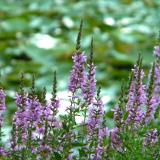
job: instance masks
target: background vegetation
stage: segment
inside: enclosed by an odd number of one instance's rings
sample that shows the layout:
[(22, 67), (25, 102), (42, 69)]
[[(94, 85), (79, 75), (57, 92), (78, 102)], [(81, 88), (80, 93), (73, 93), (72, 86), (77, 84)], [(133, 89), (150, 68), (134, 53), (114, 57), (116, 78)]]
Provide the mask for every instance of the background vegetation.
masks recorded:
[(21, 72), (25, 72), (26, 79), (25, 83), (29, 88), (30, 84), (31, 74), (36, 73), (38, 90), (41, 90), (42, 86), (46, 86), (50, 91), (54, 69), (58, 71), (58, 86), (61, 92), (62, 91), (67, 88), (67, 83), (70, 69), (72, 64), (71, 57), (75, 50), (75, 46), (76, 36), (78, 31), (80, 20), (83, 19), (84, 23), (82, 46), (87, 55), (89, 52), (89, 48), (91, 36), (94, 35), (94, 56), (97, 67), (97, 79), (99, 84), (103, 86), (102, 94), (105, 95), (105, 101), (107, 102), (107, 106), (113, 106), (113, 102), (116, 103), (116, 96), (119, 90), (121, 80), (123, 79), (127, 80), (129, 71), (132, 67), (136, 60), (139, 52), (143, 55), (145, 69), (149, 66), (152, 59), (152, 51), (155, 44), (156, 36), (160, 26), (160, 0), (154, 0), (85, 0), (31, 0), (0, 0), (0, 68), (2, 76), (2, 83), (8, 94), (9, 113), (12, 113), (15, 109), (12, 104), (13, 100), (14, 90), (18, 90), (19, 79)]

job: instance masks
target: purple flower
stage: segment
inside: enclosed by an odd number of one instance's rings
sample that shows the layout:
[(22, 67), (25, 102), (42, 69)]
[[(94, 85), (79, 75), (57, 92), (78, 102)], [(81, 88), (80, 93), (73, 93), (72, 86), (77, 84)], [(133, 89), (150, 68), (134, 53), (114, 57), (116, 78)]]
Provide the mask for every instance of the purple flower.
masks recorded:
[(50, 159), (51, 158), (50, 155), (51, 151), (52, 153), (52, 149), (49, 145), (45, 144), (41, 144), (39, 148), (38, 149), (38, 150), (42, 156), (43, 157), (45, 157), (45, 159)]
[(115, 148), (115, 149), (120, 151), (121, 150), (122, 142), (120, 139), (119, 134), (119, 130), (116, 126), (116, 128), (114, 128), (110, 131), (111, 137), (111, 143), (113, 148)]
[(142, 83), (144, 76), (144, 72), (139, 66), (135, 65), (133, 71), (132, 69), (133, 74), (133, 78), (131, 83), (130, 86), (128, 96), (127, 109), (133, 108), (136, 102), (138, 106), (141, 106), (146, 105), (146, 99), (147, 101), (146, 95), (146, 91), (145, 91), (146, 89), (144, 84), (143, 86), (143, 81)]
[(102, 140), (105, 136), (109, 136), (110, 132), (108, 127), (103, 128), (99, 129), (99, 140)]
[(129, 114), (128, 115), (128, 119), (127, 117), (126, 123), (129, 124), (131, 122), (137, 126), (137, 125), (141, 123), (143, 119), (145, 114), (144, 111), (144, 107), (145, 107), (147, 103), (146, 88), (144, 84), (143, 86), (143, 81), (144, 73), (142, 69), (139, 66), (135, 66), (133, 70), (133, 74), (134, 76), (131, 83), (128, 95), (127, 110)]
[(72, 68), (71, 75), (70, 74), (69, 90), (70, 91), (73, 93), (75, 93), (75, 92), (78, 88), (82, 88), (86, 82), (86, 79), (85, 66), (84, 66), (86, 62), (86, 55), (85, 57), (84, 53), (80, 53), (79, 55), (78, 53), (76, 54), (72, 57), (74, 64)]
[(17, 106), (19, 107), (23, 107), (21, 106), (25, 105), (28, 95), (26, 94), (23, 95), (19, 93), (16, 93), (16, 101), (15, 101)]
[(137, 95), (138, 93), (137, 98), (137, 105), (141, 107), (144, 107), (145, 106), (147, 102), (146, 91), (145, 85), (142, 84), (142, 80), (138, 87), (138, 91)]
[[(31, 135), (32, 140), (34, 136), (35, 140), (38, 136), (40, 129), (39, 125), (41, 121), (42, 111), (42, 107), (39, 101), (36, 96), (34, 97), (29, 97), (29, 96), (25, 98), (25, 102), (23, 99), (23, 102), (21, 100), (25, 97), (19, 96), (17, 96), (18, 100), (16, 98), (16, 102), (21, 102), (16, 104), (22, 105), (22, 102), (25, 106), (23, 107), (18, 107), (18, 109), (16, 113), (15, 114), (13, 122), (16, 128), (15, 133), (14, 141), (17, 143), (18, 138), (20, 138), (20, 136), (17, 136), (20, 129), (21, 131), (21, 138), (23, 143), (26, 144), (28, 140), (29, 136), (29, 131), (27, 130), (31, 129), (32, 130)], [(17, 147), (19, 147), (18, 145)]]
[(17, 110), (14, 117), (14, 121), (17, 127), (19, 127), (24, 126), (24, 125), (26, 122), (24, 118), (25, 118), (25, 107), (27, 99), (27, 95), (23, 95), (18, 93), (17, 92), (15, 101), (17, 105)]
[(95, 96), (96, 86), (96, 79), (95, 77), (96, 73), (96, 69), (93, 63), (91, 63), (89, 67), (90, 67), (89, 70), (88, 77), (87, 75), (86, 81), (83, 86), (82, 89), (82, 91), (84, 98), (88, 104), (91, 104), (93, 101)]
[(36, 147), (33, 147), (31, 148), (32, 152), (31, 150), (32, 154), (36, 154), (38, 152)]
[(149, 146), (153, 146), (158, 143), (158, 133), (157, 129), (153, 129), (147, 133), (145, 138), (144, 141), (144, 145), (145, 147)]
[(39, 101), (36, 97), (32, 98), (28, 97), (26, 102), (26, 106), (25, 117), (28, 122), (33, 122), (35, 123), (39, 122), (42, 114), (42, 106)]
[(0, 156), (8, 156), (7, 150), (6, 152), (5, 149), (1, 147), (0, 148)]
[(122, 117), (123, 113), (119, 106), (117, 106), (112, 110), (114, 113), (114, 119), (116, 123), (116, 126), (119, 127), (121, 126), (119, 125), (121, 125), (123, 121), (122, 122)]
[(60, 100), (58, 99), (53, 100), (55, 101), (51, 101), (49, 109), (50, 108), (54, 113), (55, 114), (56, 114), (60, 106)]
[(104, 112), (104, 107), (103, 103), (101, 99), (99, 99), (95, 102), (94, 102), (92, 106), (90, 106), (89, 114), (88, 119), (88, 132), (90, 137), (92, 138), (92, 136), (96, 131), (100, 129), (103, 118)]
[(21, 110), (18, 110), (15, 114), (15, 122), (17, 127), (20, 126), (24, 125), (25, 124), (24, 115), (25, 117), (25, 112)]
[(52, 109), (54, 108), (52, 108), (53, 106), (49, 104), (50, 105), (45, 106), (47, 107), (43, 109), (43, 119), (41, 123), (44, 124), (46, 120), (48, 124), (48, 126), (55, 128), (61, 128), (61, 124), (57, 117), (56, 116)]
[(134, 117), (134, 121), (135, 127), (138, 127), (140, 124), (140, 122), (141, 124), (145, 116), (145, 113), (139, 106), (136, 111), (136, 116)]
[(22, 128), (22, 140), (23, 144), (26, 144), (28, 136), (27, 131), (27, 129), (26, 128)]
[[(157, 59), (157, 61), (155, 67), (155, 80), (154, 84), (155, 84), (154, 94), (158, 97), (160, 96), (160, 64), (159, 60), (160, 56), (160, 45), (158, 45), (154, 47), (154, 52), (153, 52)], [(159, 103), (160, 105), (160, 98), (158, 98)]]
[[(26, 116), (26, 108), (27, 94), (21, 95), (23, 94), (17, 93), (16, 94), (15, 102), (17, 105), (17, 110), (13, 118), (13, 125), (15, 126), (14, 137), (14, 138), (12, 137), (11, 143), (14, 147), (13, 146), (14, 150), (19, 150), (19, 148), (22, 148), (22, 145), (20, 144), (16, 145), (17, 141), (19, 141), (19, 139), (21, 139), (23, 143), (24, 144), (27, 142), (27, 132), (28, 124)], [(23, 149), (25, 146), (25, 144), (24, 146), (23, 144)]]
[[(155, 69), (155, 84), (154, 82), (155, 86), (154, 94), (158, 96), (160, 95), (160, 68), (159, 64), (156, 64)], [(160, 103), (160, 98), (159, 101)]]
[(98, 143), (98, 145), (96, 149), (96, 154), (93, 159), (94, 160), (101, 160), (102, 159), (103, 147), (102, 148), (101, 144)]
[(44, 123), (46, 121), (48, 122), (48, 126), (56, 128), (61, 128), (61, 124), (57, 117), (56, 118), (56, 114), (58, 110), (58, 109), (60, 106), (60, 100), (58, 99), (53, 100), (55, 101), (51, 101), (51, 103), (49, 103), (44, 106), (43, 107), (42, 112), (43, 110), (43, 118), (44, 118), (42, 123)]
[(109, 136), (109, 129), (107, 128), (101, 128), (103, 129), (99, 129), (98, 138), (98, 143), (96, 149), (96, 153), (93, 159), (96, 160), (101, 160), (102, 159), (102, 155), (104, 150), (103, 145), (103, 141), (104, 137)]
[(145, 85), (143, 85), (144, 72), (143, 69), (142, 70), (139, 66), (135, 66), (135, 68), (133, 70), (134, 76), (134, 80), (132, 81), (135, 81), (135, 90), (136, 98), (136, 102), (138, 106), (142, 106), (146, 105), (147, 99), (146, 94), (146, 90)]
[(160, 46), (159, 45), (154, 47), (154, 52), (153, 52), (156, 57), (160, 58)]
[(129, 89), (128, 97), (127, 108), (128, 110), (132, 108), (133, 108), (135, 101), (135, 91), (136, 93), (135, 81), (132, 81)]
[(148, 124), (152, 119), (153, 121), (154, 117), (156, 111), (159, 104), (159, 98), (157, 96), (153, 95), (148, 104), (148, 106), (145, 117), (145, 123)]
[(37, 124), (38, 128), (37, 126), (37, 131), (40, 135), (44, 135), (45, 131), (45, 128), (42, 124), (42, 127), (40, 123), (38, 126)]
[(71, 152), (67, 158), (67, 160), (73, 160), (73, 156)]
[[(100, 127), (101, 129), (104, 113), (104, 106), (102, 101), (99, 96), (100, 90), (98, 90), (97, 93), (96, 101), (91, 105), (90, 104), (88, 119), (88, 125), (87, 123), (88, 131), (88, 141), (91, 142), (95, 140), (95, 137), (96, 139), (98, 135), (101, 136), (101, 135), (99, 133)], [(101, 140), (100, 140), (97, 146), (96, 151), (96, 152), (93, 159), (95, 159), (99, 160), (101, 156), (102, 152), (101, 144)], [(101, 138), (103, 137), (99, 137)]]

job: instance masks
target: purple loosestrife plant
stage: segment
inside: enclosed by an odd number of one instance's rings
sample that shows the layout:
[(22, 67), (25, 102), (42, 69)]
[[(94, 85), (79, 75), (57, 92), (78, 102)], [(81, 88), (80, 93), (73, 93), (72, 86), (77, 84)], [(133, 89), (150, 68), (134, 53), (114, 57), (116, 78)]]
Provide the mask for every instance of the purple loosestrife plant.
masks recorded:
[(78, 88), (82, 88), (84, 84), (86, 79), (85, 70), (84, 66), (86, 62), (86, 55), (85, 57), (84, 53), (78, 52), (72, 57), (73, 59), (74, 64), (72, 69), (70, 78), (69, 91), (72, 91), (70, 92), (75, 93)]
[(93, 104), (94, 99), (95, 100), (96, 84), (96, 68), (93, 62), (93, 38), (92, 36), (91, 42), (91, 46), (90, 57), (88, 66), (88, 70), (87, 74), (86, 81), (83, 86), (82, 91), (82, 92), (84, 99), (84, 103), (82, 104), (82, 108), (84, 112), (83, 111), (84, 115), (84, 124), (86, 124), (86, 121), (87, 111), (90, 105)]
[[(122, 128), (122, 127), (125, 123), (125, 114), (126, 114), (128, 109), (127, 102), (128, 101), (127, 96), (128, 93), (126, 93), (126, 89), (124, 85), (124, 82), (123, 82), (121, 87), (121, 91), (120, 96), (118, 102), (118, 103), (112, 111), (114, 112), (114, 114), (113, 118), (115, 122), (115, 126), (118, 128)], [(129, 84), (129, 88), (131, 88), (130, 84), (131, 84), (132, 80), (132, 76), (131, 74), (130, 81), (131, 81)], [(130, 94), (132, 94), (131, 92)], [(131, 101), (130, 103), (132, 103)]]
[[(103, 118), (104, 114), (104, 106), (102, 101), (100, 97), (100, 86), (97, 91), (97, 95), (95, 99), (95, 102), (92, 103), (94, 104), (90, 106), (88, 117), (88, 121), (87, 125), (88, 131), (88, 142), (89, 144), (93, 143), (97, 146), (96, 149), (96, 153), (97, 154), (93, 155), (94, 159), (95, 159), (99, 160), (101, 156), (101, 147), (100, 140), (98, 144), (98, 140), (95, 138), (98, 137), (100, 130), (102, 127)], [(89, 147), (89, 150), (92, 149), (90, 145)], [(90, 155), (89, 156), (90, 158)]]
[[(26, 103), (28, 95), (25, 93), (23, 87), (24, 89), (24, 84), (23, 84), (24, 79), (24, 75), (22, 72), (21, 79), (20, 88), (20, 92), (18, 93), (16, 93), (16, 97), (15, 102), (17, 106), (17, 110), (13, 119), (14, 124), (15, 122), (16, 129), (18, 133), (16, 134), (18, 135), (17, 139), (18, 143), (24, 142), (22, 143), (25, 144), (27, 140), (27, 132), (26, 128), (27, 128), (25, 107), (26, 107)], [(22, 149), (24, 147), (21, 143), (20, 146), (18, 148)]]
[[(154, 92), (157, 97), (159, 98), (160, 92), (160, 44), (159, 42), (154, 48), (153, 54), (155, 58), (155, 88)], [(160, 42), (159, 39), (157, 40)], [(160, 103), (160, 98), (159, 101)]]
[(141, 56), (138, 61), (133, 70), (133, 78), (131, 82), (129, 93), (128, 101), (127, 105), (128, 111), (128, 119), (126, 121), (127, 124), (131, 123), (135, 125), (135, 127), (141, 123), (143, 119), (145, 114), (144, 112), (144, 108), (146, 105), (147, 101), (146, 92), (146, 88), (143, 82), (144, 73), (142, 69), (142, 61)]
[(92, 135), (95, 133), (93, 132), (97, 132), (101, 127), (102, 121), (103, 121), (104, 109), (103, 103), (100, 97), (99, 98), (100, 91), (100, 87), (97, 92), (97, 95), (96, 100), (90, 108), (88, 118), (88, 133), (91, 134), (90, 138), (92, 138)]
[[(35, 90), (35, 77), (32, 78), (32, 83), (31, 92), (28, 93), (24, 88), (24, 75), (22, 74), (20, 86), (20, 91), (16, 93), (15, 102), (17, 109), (13, 118), (10, 140), (6, 146), (3, 142), (2, 125), (4, 121), (4, 113), (6, 110), (5, 99), (6, 95), (4, 90), (0, 87), (0, 159), (9, 160), (44, 160), (72, 160), (76, 159), (97, 160), (124, 159), (128, 160), (133, 159), (159, 159), (160, 155), (160, 129), (159, 125), (160, 121), (159, 108), (160, 102), (159, 98), (160, 92), (160, 61), (159, 44), (155, 48), (154, 53), (156, 60), (151, 67), (148, 78), (148, 82), (147, 86), (143, 81), (146, 79), (142, 66), (142, 59), (140, 56), (132, 71), (128, 86), (123, 85), (121, 89), (121, 94), (115, 108), (108, 112), (105, 112), (105, 106), (100, 96), (100, 88), (96, 89), (96, 68), (93, 62), (93, 37), (91, 43), (91, 51), (89, 61), (87, 61), (87, 57), (81, 50), (80, 39), (81, 41), (82, 21), (77, 39), (76, 52), (73, 58), (73, 65), (68, 88), (71, 93), (71, 97), (69, 97), (70, 105), (65, 104), (67, 109), (65, 113), (61, 115), (60, 111), (62, 104), (61, 97), (57, 97), (57, 77), (55, 71), (52, 90), (52, 98), (48, 101), (46, 97), (47, 91), (44, 86), (41, 97), (37, 95)], [(113, 118), (114, 124), (110, 125), (111, 122), (107, 116)], [(77, 117), (83, 118), (81, 122), (76, 121)]]
[(84, 85), (86, 82), (86, 77), (85, 66), (87, 58), (83, 52), (79, 50), (81, 50), (80, 44), (82, 29), (83, 22), (81, 21), (79, 32), (77, 39), (76, 53), (72, 57), (74, 63), (72, 69), (70, 76), (69, 87), (68, 87), (72, 94), (74, 95), (77, 89), (82, 89)]
[(90, 57), (89, 66), (88, 64), (89, 69), (88, 74), (86, 79), (86, 83), (84, 83), (84, 85), (82, 89), (84, 98), (89, 106), (93, 101), (95, 97), (96, 85), (96, 76), (95, 78), (96, 72), (96, 68), (93, 62), (93, 39), (92, 37), (91, 44), (91, 48)]
[(148, 78), (149, 84), (148, 82), (147, 95), (147, 106), (146, 113), (144, 119), (144, 120), (146, 124), (150, 123), (153, 119), (154, 121), (154, 116), (156, 111), (159, 104), (159, 99), (157, 95), (155, 93), (155, 64), (154, 62), (150, 70)]
[(104, 139), (107, 137), (109, 137), (110, 131), (108, 128), (109, 127), (106, 127), (99, 129), (98, 134), (98, 140), (96, 149), (96, 153), (94, 157), (94, 159), (100, 160), (105, 158), (106, 157), (104, 153), (106, 152), (107, 148), (107, 147), (104, 143)]
[(147, 146), (153, 146), (157, 144), (158, 142), (158, 133), (157, 129), (153, 129), (147, 133), (144, 140), (144, 145)]
[[(115, 109), (111, 110), (114, 112), (114, 116), (113, 118), (115, 122), (115, 126), (110, 132), (110, 137), (111, 141), (110, 143), (111, 147), (119, 152), (122, 152), (122, 141), (120, 136), (122, 132), (122, 135), (125, 129), (126, 124), (125, 124), (127, 109), (128, 111), (127, 100), (128, 100), (126, 95), (124, 83), (121, 88), (121, 92), (118, 103), (115, 108)], [(131, 91), (131, 86), (130, 86), (132, 82), (132, 74), (131, 77), (130, 82), (131, 80), (129, 87)], [(133, 103), (130, 101), (131, 104), (135, 104)], [(132, 95), (132, 93), (129, 94)], [(129, 100), (131, 100), (130, 98)], [(126, 109), (125, 107), (126, 105)]]
[(157, 44), (154, 48), (154, 53), (153, 51), (155, 58), (155, 80), (154, 84), (155, 88), (154, 91), (154, 95), (156, 98), (158, 105), (156, 111), (157, 109), (156, 114), (159, 114), (160, 109), (159, 104), (160, 106), (160, 97), (159, 99), (160, 95), (160, 49), (159, 51), (160, 47), (160, 44)]
[[(140, 156), (143, 160), (142, 156), (143, 158), (142, 152), (144, 152), (143, 148), (149, 146), (151, 147), (154, 144), (158, 144), (158, 136), (159, 132), (151, 125), (156, 121), (153, 121), (153, 123), (149, 123), (153, 120), (155, 120), (155, 113), (157, 108), (159, 104), (159, 102), (155, 93), (155, 91), (157, 76), (155, 73), (155, 68), (156, 68), (155, 64), (153, 64), (149, 74), (149, 83), (147, 89), (146, 87), (143, 83), (144, 72), (143, 72), (141, 63), (141, 59), (140, 58), (137, 64), (134, 68), (132, 73), (130, 85), (129, 90), (127, 104), (123, 103), (122, 108), (119, 104), (114, 110), (114, 117), (116, 124), (117, 127), (115, 131), (111, 135), (111, 144), (113, 144), (113, 149), (117, 150), (117, 153), (125, 154), (126, 157), (130, 157), (129, 159), (133, 159), (131, 157), (135, 157), (133, 158)], [(155, 148), (151, 150), (153, 157), (157, 157), (156, 148), (157, 147), (153, 147)], [(137, 152), (134, 151), (134, 148), (135, 144), (141, 148), (141, 151)], [(129, 143), (132, 150), (134, 154), (134, 152), (137, 154), (129, 155), (128, 154), (129, 147)], [(152, 157), (151, 155), (147, 153), (148, 151), (146, 148), (145, 151), (147, 155), (146, 157)], [(145, 132), (145, 136), (140, 136), (140, 134), (144, 132)], [(127, 143), (126, 139), (128, 139), (128, 144), (125, 143)], [(121, 101), (123, 98), (123, 96), (121, 96)], [(149, 130), (150, 127), (154, 129)], [(124, 109), (124, 106), (126, 106), (126, 109)], [(149, 143), (153, 141), (153, 144)], [(124, 121), (125, 119), (125, 123), (123, 123)], [(136, 146), (135, 149), (136, 151)]]

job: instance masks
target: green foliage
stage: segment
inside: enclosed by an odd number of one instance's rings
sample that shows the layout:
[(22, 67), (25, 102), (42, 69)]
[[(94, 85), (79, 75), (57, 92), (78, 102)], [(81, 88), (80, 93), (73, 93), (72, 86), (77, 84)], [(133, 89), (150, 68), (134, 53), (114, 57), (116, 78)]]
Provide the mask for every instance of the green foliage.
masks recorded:
[[(90, 38), (93, 33), (95, 44), (95, 60), (99, 65), (97, 69), (98, 73), (97, 79), (100, 84), (108, 88), (106, 92), (110, 92), (110, 88), (112, 88), (113, 100), (117, 91), (117, 84), (122, 78), (127, 79), (129, 70), (135, 61), (138, 51), (143, 54), (145, 66), (149, 64), (152, 58), (152, 48), (159, 25), (158, 13), (160, 4), (159, 0), (155, 0), (151, 1), (147, 0), (138, 1), (126, 0), (119, 1), (101, 0), (97, 1), (91, 0), (80, 0), (82, 1), (68, 0), (32, 0), (34, 1), (26, 0), (0, 0), (0, 17), (1, 21), (0, 28), (0, 67), (3, 77), (3, 81), (4, 87), (10, 91), (8, 88), (15, 89), (19, 82), (19, 75), (21, 72), (30, 73), (36, 73), (37, 81), (37, 86), (39, 89), (45, 84), (48, 89), (52, 82), (50, 80), (52, 77), (54, 69), (58, 71), (59, 88), (62, 89), (66, 88), (67, 75), (71, 67), (70, 58), (75, 49), (75, 45), (76, 37), (80, 20), (83, 19), (85, 25), (84, 32), (85, 36), (82, 41), (82, 47), (88, 48), (90, 44)], [(27, 86), (31, 85), (29, 84), (30, 74), (28, 74), (25, 84)], [(12, 105), (12, 99), (10, 96), (7, 101)], [(141, 48), (140, 52), (138, 48)]]

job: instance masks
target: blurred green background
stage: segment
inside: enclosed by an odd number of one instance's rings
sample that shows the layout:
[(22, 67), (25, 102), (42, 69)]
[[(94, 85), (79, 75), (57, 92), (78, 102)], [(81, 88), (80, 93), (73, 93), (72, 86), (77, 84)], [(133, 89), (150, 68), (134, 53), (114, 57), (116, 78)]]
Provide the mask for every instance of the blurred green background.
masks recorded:
[(104, 99), (108, 106), (112, 106), (118, 100), (116, 100), (122, 79), (128, 80), (129, 72), (136, 60), (139, 52), (141, 53), (144, 59), (144, 67), (147, 69), (153, 59), (152, 52), (156, 39), (156, 35), (160, 27), (160, 0), (79, 0), (0, 0), (0, 68), (2, 76), (2, 82), (4, 87), (7, 91), (8, 96), (7, 101), (10, 114), (16, 109), (13, 106), (13, 99), (14, 91), (18, 91), (20, 73), (25, 71), (25, 84), (28, 88), (30, 85), (31, 74), (36, 72), (36, 85), (39, 91), (43, 86), (47, 87), (48, 91), (51, 91), (52, 78), (54, 69), (58, 71), (58, 87), (60, 91), (62, 91), (67, 88), (67, 84), (72, 62), (71, 57), (75, 50), (76, 36), (77, 36), (80, 20), (83, 19), (84, 23), (82, 42), (82, 47), (86, 54), (89, 54), (91, 36), (94, 36), (94, 52), (95, 63), (97, 67), (97, 76), (98, 84), (103, 85), (102, 95), (105, 95)]

